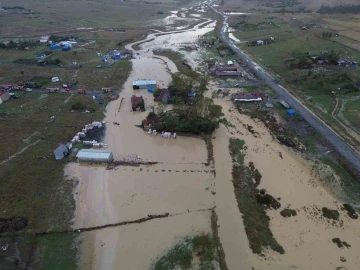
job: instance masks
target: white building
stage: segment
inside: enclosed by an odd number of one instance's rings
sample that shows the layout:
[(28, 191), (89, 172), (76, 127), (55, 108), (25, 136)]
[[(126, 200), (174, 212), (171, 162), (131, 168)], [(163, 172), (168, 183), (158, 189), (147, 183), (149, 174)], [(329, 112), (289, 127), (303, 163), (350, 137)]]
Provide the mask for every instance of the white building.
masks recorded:
[(77, 153), (76, 157), (77, 157), (79, 162), (97, 162), (104, 163), (111, 162), (113, 159), (113, 155), (111, 151), (102, 150), (94, 149), (82, 149)]
[(40, 41), (40, 43), (47, 43), (50, 37), (51, 36), (41, 36)]
[(146, 89), (151, 88), (155, 89), (157, 84), (156, 80), (137, 80), (133, 81), (133, 89)]

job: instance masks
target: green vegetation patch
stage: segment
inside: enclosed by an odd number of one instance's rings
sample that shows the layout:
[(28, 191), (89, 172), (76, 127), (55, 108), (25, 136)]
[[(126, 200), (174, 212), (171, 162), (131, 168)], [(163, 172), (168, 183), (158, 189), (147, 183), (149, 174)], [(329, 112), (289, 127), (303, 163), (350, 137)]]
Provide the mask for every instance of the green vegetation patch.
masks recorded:
[(191, 69), (191, 68), (186, 62), (182, 56), (181, 53), (170, 50), (159, 50), (153, 53), (156, 55), (158, 55), (167, 57), (172, 61), (174, 62), (180, 73), (181, 73), (194, 80), (198, 80), (200, 75), (195, 71)]
[(257, 187), (260, 182), (261, 176), (257, 169), (255, 169), (254, 165), (250, 163), (247, 167), (244, 160), (246, 153), (246, 148), (244, 140), (230, 138), (229, 148), (233, 161), (233, 182), (235, 194), (238, 204), (239, 209), (242, 214), (246, 233), (248, 238), (250, 247), (254, 253), (261, 254), (264, 248), (269, 248), (282, 254), (286, 253), (283, 248), (275, 239), (270, 229), (269, 219), (262, 204), (257, 201), (255, 194), (259, 193)]
[(37, 87), (41, 87), (47, 84), (51, 83), (51, 77), (35, 77), (31, 79), (30, 82), (34, 83)]
[[(163, 255), (152, 265), (151, 269), (158, 270), (187, 269), (191, 269), (206, 270), (216, 269), (216, 243), (212, 235), (208, 234), (202, 234), (191, 237), (186, 237), (176, 244), (171, 248)], [(194, 262), (194, 257), (197, 256), (199, 263)]]
[(78, 249), (77, 244), (77, 240), (78, 234), (74, 233), (68, 233), (64, 234), (55, 234), (38, 237), (38, 251), (37, 258), (40, 262), (40, 269), (66, 270), (72, 270), (77, 269), (77, 253)]
[[(102, 107), (90, 98), (84, 95), (76, 95), (71, 97), (67, 94), (49, 94), (41, 99), (43, 93), (23, 93), (20, 99), (12, 99), (1, 105), (1, 111), (11, 115), (0, 119), (0, 126), (1, 132), (0, 136), (2, 150), (0, 154), (0, 162), (4, 162), (0, 169), (0, 179), (4, 179), (0, 189), (1, 202), (0, 207), (1, 218), (23, 217), (30, 222), (26, 230), (40, 232), (51, 229), (56, 230), (63, 230), (69, 228), (75, 205), (72, 193), (74, 185), (73, 181), (64, 179), (64, 167), (68, 161), (68, 157), (60, 161), (55, 160), (53, 152), (59, 144), (67, 142), (86, 124), (96, 120), (102, 120), (104, 116)], [(79, 102), (94, 109), (90, 113), (72, 112), (72, 102)], [(22, 153), (6, 162), (6, 158), (18, 152), (25, 147), (29, 147)], [(50, 118), (55, 115), (55, 119)]]

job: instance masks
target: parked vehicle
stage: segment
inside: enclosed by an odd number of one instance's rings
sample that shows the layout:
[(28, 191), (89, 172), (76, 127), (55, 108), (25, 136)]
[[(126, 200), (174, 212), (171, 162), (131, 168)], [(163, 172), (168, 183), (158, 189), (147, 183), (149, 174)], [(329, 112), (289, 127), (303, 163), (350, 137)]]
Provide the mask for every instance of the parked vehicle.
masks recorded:
[(85, 89), (78, 89), (77, 92), (79, 94), (86, 94), (87, 92), (87, 90)]

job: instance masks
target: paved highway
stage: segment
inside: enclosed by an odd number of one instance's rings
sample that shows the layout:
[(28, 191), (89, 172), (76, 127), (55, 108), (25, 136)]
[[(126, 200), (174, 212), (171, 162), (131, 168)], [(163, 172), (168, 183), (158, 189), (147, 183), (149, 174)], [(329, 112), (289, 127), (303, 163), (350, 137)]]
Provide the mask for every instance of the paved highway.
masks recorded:
[(223, 17), (220, 39), (232, 49), (241, 59), (247, 63), (248, 67), (254, 71), (257, 76), (269, 85), (272, 89), (304, 118), (308, 123), (331, 143), (337, 150), (339, 154), (349, 162), (356, 171), (360, 174), (360, 155), (346, 143), (321, 120), (311, 112), (292, 95), (282, 87), (274, 81), (274, 78), (236, 46), (232, 40), (227, 37), (228, 17), (224, 14), (216, 10), (214, 7), (210, 6), (210, 8)]

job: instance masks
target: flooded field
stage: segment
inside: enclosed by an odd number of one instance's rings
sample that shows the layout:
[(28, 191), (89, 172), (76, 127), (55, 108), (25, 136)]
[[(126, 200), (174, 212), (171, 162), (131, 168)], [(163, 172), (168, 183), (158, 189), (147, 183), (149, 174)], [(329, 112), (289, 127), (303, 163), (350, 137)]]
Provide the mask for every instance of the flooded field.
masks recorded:
[[(279, 144), (262, 123), (238, 112), (230, 100), (214, 99), (215, 103), (222, 106), (225, 117), (233, 126), (222, 126), (213, 133), (214, 166), (206, 166), (207, 154), (205, 142), (201, 138), (181, 137), (174, 139), (164, 139), (159, 136), (149, 135), (138, 127), (154, 104), (152, 95), (145, 90), (132, 90), (132, 81), (140, 79), (155, 79), (160, 87), (167, 87), (171, 79), (171, 74), (178, 70), (168, 58), (151, 54), (153, 48), (169, 48), (177, 50), (178, 44), (194, 42), (200, 36), (214, 29), (214, 24), (210, 19), (204, 29), (197, 26), (185, 32), (162, 35), (150, 34), (141, 46), (140, 54), (132, 60), (133, 69), (118, 99), (108, 105), (105, 119), (107, 126), (104, 141), (115, 156), (140, 155), (143, 159), (160, 163), (149, 166), (122, 166), (107, 171), (105, 167), (73, 163), (67, 166), (66, 174), (78, 181), (74, 194), (76, 205), (74, 228), (95, 226), (139, 219), (151, 215), (169, 213), (169, 217), (145, 222), (82, 233), (81, 269), (148, 269), (156, 259), (183, 237), (211, 231), (210, 210), (214, 208), (218, 217), (218, 234), (224, 250), (228, 269), (261, 269), (333, 269), (343, 266), (347, 269), (359, 269), (360, 259), (356, 252), (360, 246), (360, 236), (356, 231), (360, 221), (349, 218), (346, 212), (341, 210), (341, 203), (324, 189), (321, 179), (310, 163), (286, 147)], [(262, 256), (252, 253), (234, 192), (232, 170), (233, 162), (229, 152), (229, 138), (238, 138), (245, 141), (246, 151), (245, 164), (252, 162), (262, 176), (259, 187), (279, 200), (282, 207), (278, 210), (266, 210), (270, 219), (270, 228), (275, 238), (286, 251), (283, 255), (265, 249)], [(135, 94), (144, 97), (147, 110), (143, 112), (131, 111), (130, 97)], [(336, 221), (324, 218), (320, 212), (323, 207), (339, 210), (339, 217)], [(296, 209), (297, 216), (286, 218), (280, 215), (280, 211), (285, 208)], [(201, 54), (194, 52), (186, 54), (194, 68)], [(349, 243), (351, 247), (340, 248), (332, 242), (333, 237)], [(186, 11), (172, 12), (171, 18), (180, 15)], [(128, 50), (143, 40), (126, 46)], [(207, 95), (217, 88), (213, 84)]]
[[(265, 252), (265, 257), (260, 257), (252, 253), (246, 243), (246, 234), (242, 229), (239, 233), (240, 220), (229, 214), (230, 209), (221, 212), (216, 199), (219, 226), (219, 233), (224, 248), (229, 269), (237, 269), (229, 266), (237, 264), (239, 253), (256, 269), (289, 269), (294, 266), (300, 269), (330, 269), (334, 266), (346, 265), (347, 269), (357, 269), (360, 264), (360, 259), (356, 252), (360, 242), (360, 236), (357, 231), (359, 220), (350, 218), (346, 211), (342, 210), (342, 203), (327, 192), (323, 185), (323, 180), (310, 163), (286, 147), (279, 144), (261, 122), (252, 119), (248, 116), (240, 114), (231, 102), (223, 99), (214, 101), (223, 107), (226, 117), (235, 127), (221, 127), (214, 134), (214, 150), (217, 178), (222, 171), (225, 175), (220, 179), (231, 179), (231, 172), (228, 171), (230, 166), (221, 164), (229, 168), (224, 172), (217, 163), (218, 157), (223, 161), (232, 159), (226, 152), (224, 145), (229, 138), (239, 138), (245, 141), (246, 151), (245, 163), (252, 162), (262, 175), (261, 182), (258, 188), (263, 189), (274, 197), (279, 199), (282, 207), (278, 210), (268, 210), (267, 213), (270, 218), (270, 228), (275, 238), (285, 248), (285, 254), (281, 255), (269, 250)], [(325, 218), (322, 214), (322, 207), (339, 211), (339, 218), (335, 220)], [(296, 209), (297, 216), (286, 218), (280, 215), (280, 211), (285, 208)], [(350, 248), (340, 248), (332, 242), (334, 237), (351, 244)], [(232, 214), (236, 214), (236, 199), (226, 198), (233, 208)], [(216, 179), (217, 195), (220, 190), (220, 183)], [(340, 261), (340, 257), (347, 258), (346, 263)], [(222, 184), (230, 186), (230, 181)], [(252, 132), (249, 131), (248, 126), (252, 126)], [(222, 226), (226, 226), (226, 230), (222, 230)], [(233, 239), (237, 239), (235, 244)], [(237, 252), (233, 252), (234, 248)]]

